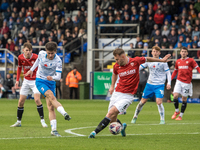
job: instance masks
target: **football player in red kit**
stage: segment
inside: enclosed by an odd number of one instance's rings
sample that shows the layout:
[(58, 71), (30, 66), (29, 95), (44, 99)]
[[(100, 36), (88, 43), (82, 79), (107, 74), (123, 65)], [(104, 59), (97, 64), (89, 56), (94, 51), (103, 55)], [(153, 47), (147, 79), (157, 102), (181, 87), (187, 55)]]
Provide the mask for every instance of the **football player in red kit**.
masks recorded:
[[(95, 138), (96, 134), (97, 134), (105, 128), (110, 123), (115, 122), (119, 122), (122, 126), (121, 134), (124, 138), (126, 135), (125, 131), (127, 124), (125, 123), (121, 123), (119, 119), (117, 119), (117, 117), (119, 113), (124, 111), (132, 102), (134, 98), (134, 94), (136, 94), (138, 85), (139, 83), (139, 66), (147, 61), (148, 62), (166, 62), (169, 57), (171, 56), (170, 54), (166, 55), (163, 59), (161, 59), (150, 57), (142, 57), (128, 58), (125, 53), (123, 49), (118, 48), (113, 51), (114, 58), (116, 61), (116, 63), (113, 68), (112, 82), (111, 86), (109, 90), (110, 94), (112, 94), (110, 101), (109, 107), (108, 108), (108, 112), (105, 117), (99, 124), (95, 130), (91, 132), (88, 138)], [(115, 89), (114, 88), (118, 75), (119, 77), (119, 81)]]
[[(44, 117), (43, 106), (40, 99), (40, 93), (36, 87), (35, 82), (36, 77), (36, 73), (37, 69), (36, 69), (33, 74), (32, 76), (28, 76), (24, 77), (24, 78), (20, 92), (20, 97), (18, 102), (17, 117), (17, 122), (14, 124), (10, 126), (13, 127), (19, 127), (21, 126), (21, 122), (22, 116), (24, 109), (24, 104), (28, 94), (34, 94), (34, 99), (37, 106), (37, 110), (41, 119), (41, 123), (43, 127), (48, 127), (46, 123), (45, 122)], [(23, 54), (19, 55), (18, 58), (18, 62), (17, 77), (15, 85), (17, 88), (19, 84), (20, 73), (21, 75), (22, 68), (23, 66), (24, 74), (25, 74), (29, 71), (38, 57), (38, 55), (33, 53), (32, 52), (32, 45), (29, 43), (24, 43), (24, 45)]]
[[(174, 119), (176, 118), (176, 120), (182, 120), (183, 115), (187, 105), (187, 98), (188, 96), (192, 96), (193, 91), (192, 90), (192, 82), (191, 84), (192, 76), (192, 71), (195, 67), (200, 74), (200, 69), (198, 65), (193, 58), (191, 58), (187, 57), (188, 53), (188, 49), (186, 47), (182, 47), (180, 52), (181, 58), (176, 61), (175, 65), (175, 69), (171, 77), (172, 80), (176, 75), (178, 73), (173, 93), (174, 99), (175, 112), (174, 113), (171, 118)], [(180, 113), (179, 108), (178, 95), (181, 94), (182, 96), (182, 104), (181, 111)], [(178, 117), (176, 116), (179, 115)]]

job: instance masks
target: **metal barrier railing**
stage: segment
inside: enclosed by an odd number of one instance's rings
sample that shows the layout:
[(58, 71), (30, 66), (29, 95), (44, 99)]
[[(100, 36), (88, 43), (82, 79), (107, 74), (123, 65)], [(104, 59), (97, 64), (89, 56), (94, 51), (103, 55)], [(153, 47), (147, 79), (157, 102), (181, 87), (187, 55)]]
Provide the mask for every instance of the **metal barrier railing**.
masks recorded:
[[(10, 62), (13, 66), (13, 69), (12, 69), (14, 73), (16, 70), (16, 60), (18, 60), (18, 57), (17, 57), (9, 50), (5, 48), (1, 48), (0, 51), (3, 51), (2, 56), (4, 53), (4, 58), (3, 55), (0, 59), (2, 61), (3, 61), (5, 67), (5, 71), (4, 74), (6, 78), (7, 70), (7, 66), (8, 64), (6, 63)], [(11, 58), (9, 58), (8, 59), (7, 54), (11, 55), (13, 59), (12, 61)]]
[[(110, 53), (110, 57), (106, 59), (102, 57), (103, 58), (94, 58), (93, 60), (93, 64), (95, 64), (95, 62), (99, 62), (100, 68), (101, 66), (101, 71), (103, 71), (105, 63), (107, 62), (105, 61), (115, 61), (115, 60), (112, 53)], [(175, 52), (175, 56), (173, 59), (171, 55), (171, 57), (169, 60), (171, 61), (175, 61), (179, 58), (178, 53), (179, 50), (180, 52), (180, 49), (163, 49), (162, 48), (161, 53), (164, 51), (167, 51), (167, 53), (171, 53), (172, 54), (174, 52)], [(95, 56), (95, 52), (103, 53), (106, 52), (111, 52), (114, 50), (106, 49), (92, 49), (93, 56)], [(145, 49), (124, 49), (125, 52), (128, 52), (129, 50), (136, 51), (142, 51)], [(188, 54), (190, 54), (190, 51), (200, 51), (200, 49), (188, 49)], [(150, 55), (150, 51), (153, 49), (146, 49), (147, 51), (147, 57), (151, 57)], [(194, 58), (194, 60), (200, 62), (200, 59), (196, 58)], [(95, 71), (95, 68), (93, 68), (93, 71)], [(99, 56), (102, 56), (100, 53)]]

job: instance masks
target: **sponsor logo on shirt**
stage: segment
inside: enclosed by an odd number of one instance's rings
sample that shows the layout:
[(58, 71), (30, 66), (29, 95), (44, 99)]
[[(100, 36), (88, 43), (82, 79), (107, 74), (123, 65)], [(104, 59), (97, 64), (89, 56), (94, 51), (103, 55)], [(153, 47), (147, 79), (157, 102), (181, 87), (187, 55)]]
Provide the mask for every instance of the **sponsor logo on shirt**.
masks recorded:
[(120, 77), (125, 76), (132, 74), (135, 74), (136, 72), (136, 70), (135, 69), (131, 69), (133, 70), (129, 70), (124, 72), (119, 73), (119, 75)]
[(49, 65), (45, 64), (43, 65), (46, 67)]
[(182, 69), (188, 69), (188, 66), (180, 66), (177, 68)]
[(134, 66), (134, 63), (132, 61), (131, 66)]
[(25, 69), (27, 69), (31, 68), (31, 66), (24, 66)]

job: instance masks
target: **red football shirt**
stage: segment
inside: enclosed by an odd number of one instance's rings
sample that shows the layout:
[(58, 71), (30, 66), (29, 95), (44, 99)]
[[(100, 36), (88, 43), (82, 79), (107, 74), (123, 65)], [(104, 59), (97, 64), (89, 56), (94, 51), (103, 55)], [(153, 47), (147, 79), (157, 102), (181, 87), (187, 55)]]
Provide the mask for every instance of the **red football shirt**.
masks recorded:
[[(175, 71), (173, 72), (178, 71), (178, 74), (177, 79), (182, 82), (187, 83), (191, 83), (192, 77), (192, 71), (195, 67), (196, 69), (198, 68), (198, 64), (195, 62), (193, 58), (186, 57), (188, 58), (184, 59), (181, 59), (181, 58), (176, 61), (175, 66)], [(173, 79), (172, 77), (173, 80), (174, 76), (173, 74), (172, 74)]]
[[(17, 76), (17, 80), (15, 81), (19, 81), (20, 76), (22, 68), (23, 66), (24, 74), (28, 72), (35, 62), (38, 57), (38, 55), (33, 53), (32, 52), (32, 57), (31, 55), (30, 59), (26, 59), (24, 55), (24, 54), (19, 55), (18, 58), (18, 63)], [(37, 67), (33, 72), (33, 74), (31, 78), (30, 75), (25, 77), (25, 79), (30, 80), (35, 80), (36, 76), (36, 75)]]
[(145, 57), (136, 57), (134, 58), (129, 58), (129, 60), (128, 64), (124, 65), (125, 66), (120, 66), (120, 65), (116, 63), (113, 68), (113, 73), (117, 75), (118, 74), (120, 78), (115, 89), (116, 92), (127, 93), (136, 94), (139, 82), (139, 68), (140, 64), (141, 64), (145, 63), (146, 59)]

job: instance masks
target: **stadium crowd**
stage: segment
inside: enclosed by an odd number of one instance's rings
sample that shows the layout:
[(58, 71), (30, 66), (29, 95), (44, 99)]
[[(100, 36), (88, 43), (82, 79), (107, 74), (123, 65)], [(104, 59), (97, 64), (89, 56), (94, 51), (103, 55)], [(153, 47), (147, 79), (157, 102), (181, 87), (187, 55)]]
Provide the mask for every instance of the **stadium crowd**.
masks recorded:
[[(96, 6), (95, 25), (104, 24), (119, 24), (140, 23), (140, 36), (137, 37), (137, 41), (133, 48), (141, 48), (145, 50), (136, 53), (132, 52), (131, 56), (146, 56), (146, 48), (150, 48), (155, 45), (159, 45), (162, 49), (167, 48), (174, 49), (183, 46), (190, 48), (196, 48), (200, 47), (200, 39), (199, 41), (200, 33), (199, 29), (200, 27), (200, 0), (195, 1), (195, 0), (142, 0), (96, 0)], [(49, 41), (54, 41), (58, 43), (58, 46), (64, 46), (74, 39), (84, 34), (85, 41), (88, 39), (86, 34), (87, 30), (87, 0), (9, 0), (3, 0), (0, 6), (1, 17), (0, 34), (0, 48), (7, 48), (18, 56), (20, 53), (21, 46), (26, 42), (30, 42), (34, 46), (44, 46)], [(101, 27), (101, 31), (110, 33), (113, 32), (125, 32), (128, 28), (116, 27)], [(189, 51), (189, 57), (200, 58), (200, 51)], [(76, 47), (81, 42), (76, 42), (66, 48), (66, 52), (68, 52)], [(33, 52), (37, 54), (41, 50), (34, 48)], [(62, 54), (62, 49), (57, 52)], [(161, 54), (161, 56), (165, 55), (166, 51)]]

